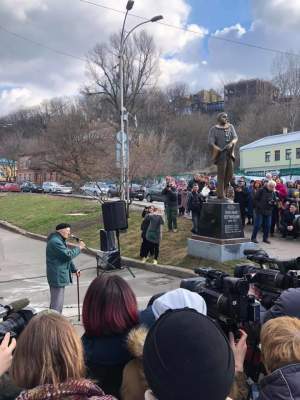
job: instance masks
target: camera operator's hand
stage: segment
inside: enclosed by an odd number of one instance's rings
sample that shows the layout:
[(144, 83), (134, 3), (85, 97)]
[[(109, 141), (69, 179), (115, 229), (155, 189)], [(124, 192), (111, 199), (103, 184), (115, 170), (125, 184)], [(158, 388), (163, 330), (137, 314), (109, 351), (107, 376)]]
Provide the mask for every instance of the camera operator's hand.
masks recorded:
[(81, 250), (85, 248), (86, 246), (86, 244), (82, 241), (80, 241), (78, 245), (79, 245), (80, 249)]
[(244, 362), (247, 350), (247, 345), (246, 341), (248, 336), (246, 332), (240, 329), (239, 331), (241, 335), (240, 339), (236, 342), (234, 338), (233, 332), (229, 332), (229, 339), (231, 347), (232, 350), (234, 354), (235, 364), (235, 372), (243, 372), (244, 368)]
[(12, 339), (10, 344), (9, 345), (10, 338), (10, 334), (9, 332), (5, 334), (5, 335), (0, 346), (0, 376), (2, 376), (9, 368), (11, 364), (12, 360), (12, 353), (16, 346), (16, 341), (14, 338)]

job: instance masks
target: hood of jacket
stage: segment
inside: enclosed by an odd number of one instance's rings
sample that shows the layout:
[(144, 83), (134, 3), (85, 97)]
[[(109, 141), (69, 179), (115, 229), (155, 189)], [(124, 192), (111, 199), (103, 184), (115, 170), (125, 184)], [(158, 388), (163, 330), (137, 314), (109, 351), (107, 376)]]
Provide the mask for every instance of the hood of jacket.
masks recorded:
[(142, 358), (143, 353), (143, 349), (146, 337), (148, 333), (148, 329), (145, 327), (141, 326), (137, 328), (133, 328), (129, 333), (127, 339), (127, 347), (130, 353), (136, 358)]
[(261, 384), (261, 390), (259, 400), (300, 400), (300, 363), (295, 364), (291, 364), (276, 370), (271, 374), (262, 379)]
[(90, 399), (97, 400), (116, 400), (113, 396), (109, 395), (105, 395), (102, 389), (97, 386), (92, 382), (85, 379), (79, 380), (71, 380), (67, 382), (61, 383), (55, 386), (51, 384), (47, 384), (39, 386), (29, 390), (24, 391), (18, 396), (16, 400), (46, 400), (53, 399), (86, 400)]

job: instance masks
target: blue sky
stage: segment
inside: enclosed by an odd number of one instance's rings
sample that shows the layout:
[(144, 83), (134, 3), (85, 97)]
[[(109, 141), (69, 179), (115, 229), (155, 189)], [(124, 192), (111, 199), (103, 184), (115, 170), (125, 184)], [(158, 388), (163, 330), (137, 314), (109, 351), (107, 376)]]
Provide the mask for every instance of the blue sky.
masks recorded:
[[(250, 27), (252, 20), (250, 0), (189, 0), (188, 2), (192, 8), (192, 11), (189, 18), (189, 23), (196, 23), (207, 28), (210, 32), (239, 23), (246, 28)], [(261, 0), (264, 1), (268, 0)]]

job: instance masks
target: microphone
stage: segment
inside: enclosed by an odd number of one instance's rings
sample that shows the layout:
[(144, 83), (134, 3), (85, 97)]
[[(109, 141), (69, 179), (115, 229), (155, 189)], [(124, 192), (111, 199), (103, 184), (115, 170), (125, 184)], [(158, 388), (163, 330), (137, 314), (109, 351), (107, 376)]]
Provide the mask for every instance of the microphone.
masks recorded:
[(80, 238), (72, 234), (71, 233), (70, 238), (71, 238), (77, 241), (78, 242), (82, 241), (81, 240)]
[(11, 302), (10, 304), (0, 307), (0, 318), (6, 317), (9, 314), (13, 312), (17, 312), (23, 309), (28, 306), (30, 302), (29, 299), (25, 298)]

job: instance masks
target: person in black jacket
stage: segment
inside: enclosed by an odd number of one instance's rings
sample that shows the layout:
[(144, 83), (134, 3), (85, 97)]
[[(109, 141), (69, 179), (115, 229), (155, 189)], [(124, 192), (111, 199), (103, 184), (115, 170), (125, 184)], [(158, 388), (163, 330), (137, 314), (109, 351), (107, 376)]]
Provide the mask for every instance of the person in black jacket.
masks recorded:
[(245, 184), (244, 180), (240, 179), (239, 181), (238, 179), (238, 184), (234, 189), (234, 201), (235, 203), (239, 203), (240, 207), (241, 218), (243, 228), (245, 225), (245, 220), (248, 208), (249, 202), (249, 191)]
[(201, 212), (203, 201), (201, 194), (199, 192), (199, 187), (197, 183), (196, 182), (193, 186), (191, 193), (189, 194), (187, 206), (187, 210), (192, 212), (192, 222), (193, 224), (191, 232), (197, 234), (199, 229), (199, 224)]
[(146, 236), (147, 230), (150, 224), (150, 219), (146, 218), (149, 214), (153, 213), (153, 206), (148, 206), (150, 207), (145, 207), (142, 213), (143, 223), (142, 221), (141, 228), (141, 235), (142, 241), (140, 251), (140, 257), (142, 258), (142, 262), (145, 263), (147, 260), (148, 255), (150, 252), (150, 256), (153, 256), (152, 246), (151, 242), (150, 244), (146, 238)]
[(252, 234), (251, 239), (254, 243), (258, 243), (257, 238), (257, 234), (262, 224), (263, 226), (263, 242), (270, 244), (270, 241), (268, 240), (271, 224), (272, 209), (275, 202), (276, 201), (274, 192), (276, 184), (275, 181), (271, 180), (261, 189), (257, 192), (254, 198), (255, 220)]
[(166, 212), (168, 224), (168, 228), (169, 232), (174, 231), (172, 232), (177, 232), (177, 225), (178, 203), (178, 192), (177, 190), (175, 181), (171, 181), (170, 183), (168, 182), (166, 186), (163, 190), (162, 193), (165, 197)]
[(297, 206), (293, 203), (291, 203), (288, 209), (284, 211), (282, 217), (281, 221), (282, 229), (282, 236), (284, 239), (287, 235), (291, 235), (295, 239), (297, 238), (299, 233), (298, 229), (297, 224), (295, 224), (297, 210)]

